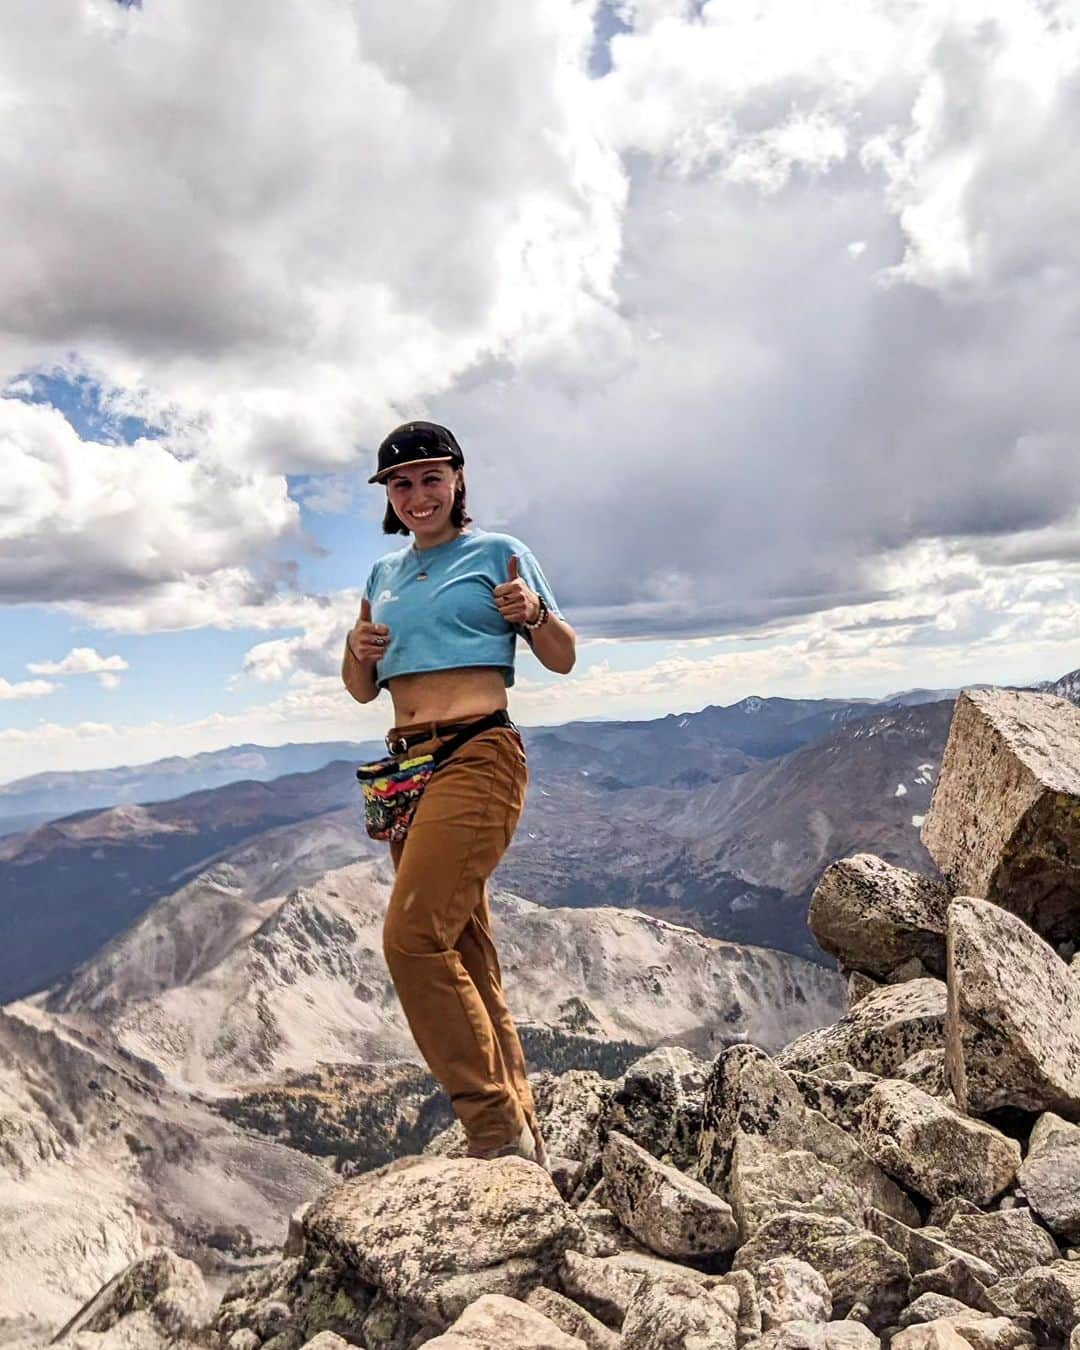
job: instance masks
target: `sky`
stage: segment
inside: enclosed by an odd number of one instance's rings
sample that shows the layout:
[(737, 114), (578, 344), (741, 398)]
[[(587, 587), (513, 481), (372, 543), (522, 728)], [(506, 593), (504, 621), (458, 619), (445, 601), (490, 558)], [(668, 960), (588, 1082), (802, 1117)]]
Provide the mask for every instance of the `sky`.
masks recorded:
[(756, 696), (881, 696), (901, 689), (1049, 679), (1080, 666), (1080, 26), (1076, 4), (1041, 0), (594, 0), (230, 1), (9, 0), (0, 64), (0, 610), (0, 782), (43, 770), (103, 767), (237, 744), (375, 738), (393, 722), (388, 695), (359, 706), (340, 685), (341, 647), (373, 560), (405, 541), (380, 533), (385, 490), (367, 484), (379, 440), (399, 421), (425, 416), (452, 426), (464, 450), (470, 512), (479, 527), (512, 532), (536, 554), (579, 641), (574, 671), (556, 676), (520, 645), (510, 713), (525, 726), (589, 717), (653, 717)]

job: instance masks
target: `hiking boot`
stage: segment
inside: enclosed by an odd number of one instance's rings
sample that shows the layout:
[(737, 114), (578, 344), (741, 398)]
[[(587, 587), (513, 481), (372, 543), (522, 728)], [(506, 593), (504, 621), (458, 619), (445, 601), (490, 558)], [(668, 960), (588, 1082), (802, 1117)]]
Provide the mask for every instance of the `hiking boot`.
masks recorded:
[(484, 1150), (469, 1149), (467, 1156), (485, 1159), (492, 1159), (509, 1156), (518, 1156), (534, 1162), (538, 1162), (536, 1143), (529, 1125), (525, 1122), (518, 1137), (504, 1145)]

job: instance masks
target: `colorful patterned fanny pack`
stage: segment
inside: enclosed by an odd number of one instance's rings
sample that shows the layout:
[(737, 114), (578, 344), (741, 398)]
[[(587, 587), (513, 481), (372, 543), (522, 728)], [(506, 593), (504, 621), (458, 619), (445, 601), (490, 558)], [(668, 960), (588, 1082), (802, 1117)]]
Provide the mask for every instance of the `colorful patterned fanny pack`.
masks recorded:
[(396, 841), (404, 839), (423, 790), (436, 767), (434, 756), (430, 753), (402, 761), (393, 756), (373, 763), (360, 766), (356, 771), (363, 792), (366, 830), (373, 839)]
[(366, 831), (371, 837), (378, 840), (399, 841), (405, 838), (425, 786), (439, 765), (472, 736), (501, 725), (514, 726), (503, 709), (473, 724), (432, 752), (404, 758), (396, 755), (357, 767), (356, 775), (363, 792)]

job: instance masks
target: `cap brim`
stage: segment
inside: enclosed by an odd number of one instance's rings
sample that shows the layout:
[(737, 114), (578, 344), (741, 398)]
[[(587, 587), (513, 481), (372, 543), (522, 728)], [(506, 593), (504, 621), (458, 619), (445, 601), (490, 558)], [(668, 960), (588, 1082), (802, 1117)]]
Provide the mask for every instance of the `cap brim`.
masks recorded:
[(423, 463), (446, 462), (453, 461), (454, 456), (450, 455), (443, 456), (423, 456), (410, 461), (406, 461), (376, 473), (366, 481), (370, 484), (384, 481), (390, 475), (399, 469), (412, 464)]

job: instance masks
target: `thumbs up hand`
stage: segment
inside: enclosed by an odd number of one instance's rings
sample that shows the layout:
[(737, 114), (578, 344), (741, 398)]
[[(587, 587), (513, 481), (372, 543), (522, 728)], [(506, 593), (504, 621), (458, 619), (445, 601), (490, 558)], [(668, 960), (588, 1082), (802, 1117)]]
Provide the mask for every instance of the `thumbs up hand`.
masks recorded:
[(389, 628), (385, 625), (371, 623), (371, 607), (367, 597), (362, 597), (359, 620), (349, 634), (349, 644), (356, 659), (376, 662), (383, 657), (389, 638)]
[(504, 620), (511, 625), (519, 625), (529, 622), (535, 622), (540, 612), (540, 603), (538, 595), (531, 589), (519, 575), (519, 560), (517, 555), (511, 555), (508, 564), (508, 581), (496, 585), (493, 592), (496, 604)]

